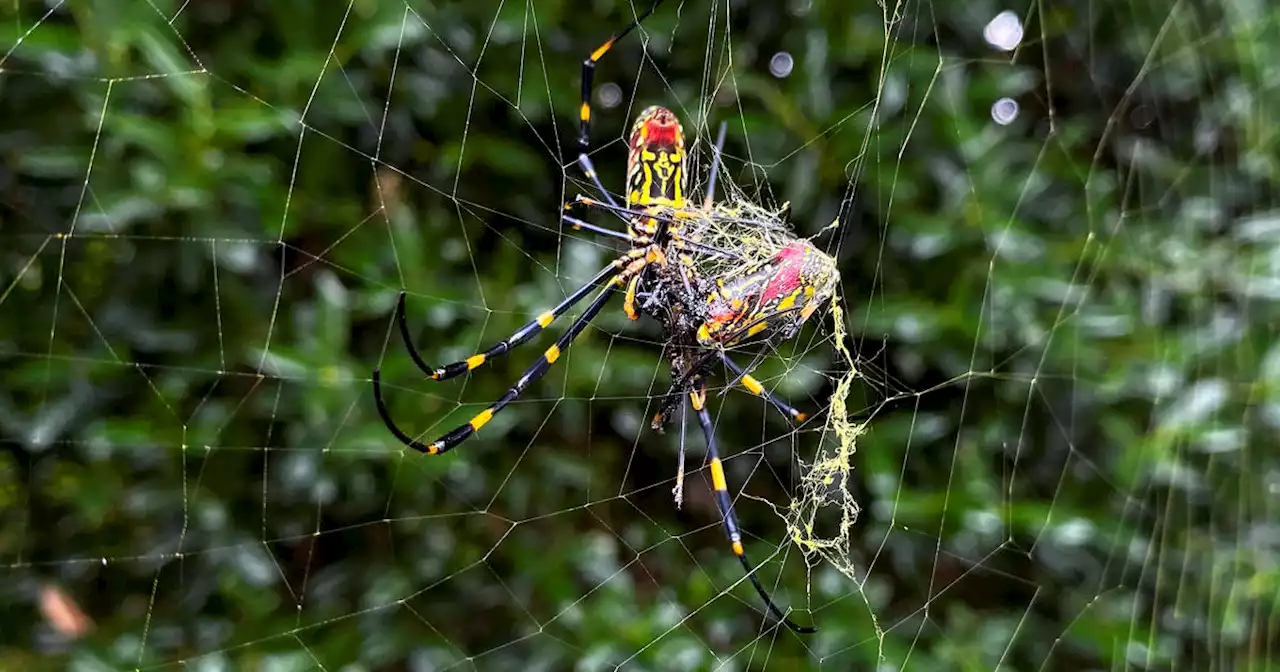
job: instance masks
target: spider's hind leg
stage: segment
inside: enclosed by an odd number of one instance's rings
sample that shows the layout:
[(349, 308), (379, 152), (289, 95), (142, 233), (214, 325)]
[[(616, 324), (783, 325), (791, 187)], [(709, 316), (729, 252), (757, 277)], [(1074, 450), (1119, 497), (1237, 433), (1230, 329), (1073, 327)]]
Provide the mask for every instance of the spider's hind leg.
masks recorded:
[(771, 405), (781, 413), (796, 422), (804, 422), (809, 416), (805, 413), (800, 411), (775, 394), (764, 388), (763, 384), (730, 358), (727, 353), (721, 351), (719, 355), (722, 362), (735, 375), (735, 381), (752, 393), (763, 398)]
[(785, 612), (775, 604), (756, 575), (756, 569), (746, 554), (740, 528), (728, 490), (726, 474), (719, 453), (713, 424), (709, 413), (706, 408), (706, 386), (700, 376), (693, 380), (694, 387), (689, 393), (690, 404), (696, 413), (707, 444), (707, 453), (717, 505), (721, 514), (723, 526), (734, 554), (740, 562), (747, 577), (763, 601), (769, 613), (792, 632), (806, 635), (817, 631), (814, 626), (801, 626), (792, 621)]

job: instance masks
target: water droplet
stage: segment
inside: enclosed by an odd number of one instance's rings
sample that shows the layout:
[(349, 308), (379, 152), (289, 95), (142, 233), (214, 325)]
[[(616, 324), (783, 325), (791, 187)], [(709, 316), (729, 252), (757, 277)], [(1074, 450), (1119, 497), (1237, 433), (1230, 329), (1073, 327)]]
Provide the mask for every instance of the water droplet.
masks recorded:
[(769, 67), (771, 74), (778, 78), (785, 78), (792, 72), (794, 65), (794, 58), (787, 52), (778, 52), (771, 57)]
[(604, 108), (609, 109), (617, 107), (621, 103), (622, 97), (622, 93), (621, 89), (617, 84), (610, 82), (602, 85), (598, 92), (598, 98), (600, 105)]
[(984, 39), (992, 46), (1003, 51), (1011, 51), (1019, 45), (1024, 35), (1023, 27), (1017, 14), (1012, 11), (1007, 10), (1000, 13), (985, 26), (983, 32)]
[(991, 108), (991, 115), (993, 120), (998, 124), (1002, 125), (1007, 125), (1013, 122), (1016, 118), (1019, 112), (1019, 107), (1017, 102), (1011, 98), (1005, 97), (996, 101)]

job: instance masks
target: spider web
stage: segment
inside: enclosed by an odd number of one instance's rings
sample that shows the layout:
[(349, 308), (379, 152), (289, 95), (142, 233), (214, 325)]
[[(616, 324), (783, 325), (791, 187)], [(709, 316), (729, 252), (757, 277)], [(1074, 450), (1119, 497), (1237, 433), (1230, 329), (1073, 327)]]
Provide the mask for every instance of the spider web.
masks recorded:
[(403, 289), (419, 350), (439, 365), (483, 350), (587, 281), (619, 249), (612, 241), (555, 221), (575, 194), (599, 197), (574, 164), (580, 59), (647, 5), (492, 1), (435, 5), (397, 0), (340, 3), (16, 2), (0, 11), (0, 92), (7, 104), (0, 132), (0, 360), (6, 380), (0, 399), (0, 564), (9, 620), (0, 639), (7, 659), (33, 666), (51, 656), (78, 668), (465, 669), (1086, 669), (1268, 669), (1277, 643), (1276, 430), (1280, 422), (1280, 227), (1273, 202), (1279, 42), (1275, 16), (1258, 3), (845, 3), (670, 0), (598, 66), (592, 156), (607, 187), (621, 190), (626, 130), (640, 108), (665, 104), (683, 118), (702, 188), (718, 124), (728, 127), (721, 190), (788, 213), (796, 229), (839, 259), (843, 288), (822, 322), (766, 350), (734, 352), (770, 390), (813, 416), (795, 426), (722, 374), (709, 398), (736, 508), (761, 580), (792, 618), (821, 628), (806, 638), (777, 627), (749, 587), (722, 534), (696, 423), (686, 416), (658, 434), (648, 424), (670, 382), (657, 326), (606, 309), (541, 380), (452, 454), (428, 459), (398, 444), (374, 413), (369, 371), (381, 367), (393, 416), (427, 441), (464, 422), (503, 393), (554, 336), (550, 334), (453, 382), (426, 381), (404, 352), (390, 316)]

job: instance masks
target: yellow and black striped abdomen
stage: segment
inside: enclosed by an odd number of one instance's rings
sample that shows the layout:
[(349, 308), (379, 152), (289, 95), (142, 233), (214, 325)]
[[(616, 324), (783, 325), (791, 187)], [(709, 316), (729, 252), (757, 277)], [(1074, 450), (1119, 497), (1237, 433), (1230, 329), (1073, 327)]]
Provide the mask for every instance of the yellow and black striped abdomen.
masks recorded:
[(632, 129), (628, 162), (627, 185), (627, 206), (668, 206), (676, 208), (684, 208), (687, 188), (686, 157), (682, 128), (674, 113), (664, 107), (654, 106), (646, 109), (639, 115)]

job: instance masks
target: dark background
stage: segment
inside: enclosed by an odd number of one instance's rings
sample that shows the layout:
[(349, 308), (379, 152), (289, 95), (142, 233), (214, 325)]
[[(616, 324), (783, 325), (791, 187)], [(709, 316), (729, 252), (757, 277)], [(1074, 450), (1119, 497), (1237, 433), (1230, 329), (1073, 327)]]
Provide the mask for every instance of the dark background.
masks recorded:
[[(834, 558), (802, 554), (782, 519), (818, 451), (833, 447), (825, 413), (796, 429), (740, 388), (711, 398), (731, 485), (762, 581), (818, 635), (798, 638), (767, 620), (725, 542), (692, 425), (683, 507), (671, 501), (680, 432), (646, 427), (668, 380), (656, 326), (609, 308), (546, 377), (462, 448), (437, 459), (402, 450), (374, 414), (369, 372), (381, 365), (395, 417), (426, 441), (464, 421), (502, 393), (552, 336), (457, 381), (432, 385), (415, 370), (391, 327), (392, 305), (402, 288), (423, 355), (444, 363), (489, 345), (565, 295), (607, 261), (613, 244), (556, 223), (561, 203), (589, 190), (574, 167), (580, 60), (641, 7), (608, 1), (456, 2), (250, 0), (17, 2), (0, 7), (0, 650), (6, 668), (385, 669), (875, 669), (1053, 669), (1274, 669), (1277, 642), (1280, 383), (1280, 218), (1276, 212), (1280, 42), (1275, 14), (1260, 4), (1202, 2), (908, 3), (671, 0), (601, 63), (596, 83), (618, 85), (621, 105), (596, 104), (595, 157), (606, 185), (622, 185), (625, 128), (646, 104), (672, 106), (702, 153), (718, 122), (727, 121), (726, 177), (771, 206), (788, 200), (801, 236), (841, 220), (821, 241), (839, 260), (850, 345), (861, 374), (847, 403), (853, 420), (864, 423), (846, 493), (831, 490), (818, 527), (828, 535), (853, 501), (861, 513)], [(757, 376), (800, 407), (822, 412), (842, 371), (828, 319), (762, 361)], [(1027, 35), (1014, 53), (985, 44), (982, 27), (1004, 8), (1022, 15)], [(990, 107), (1006, 95), (1021, 106), (1012, 125), (994, 124)], [(789, 77), (770, 75), (769, 58), (783, 50), (796, 59)]]

